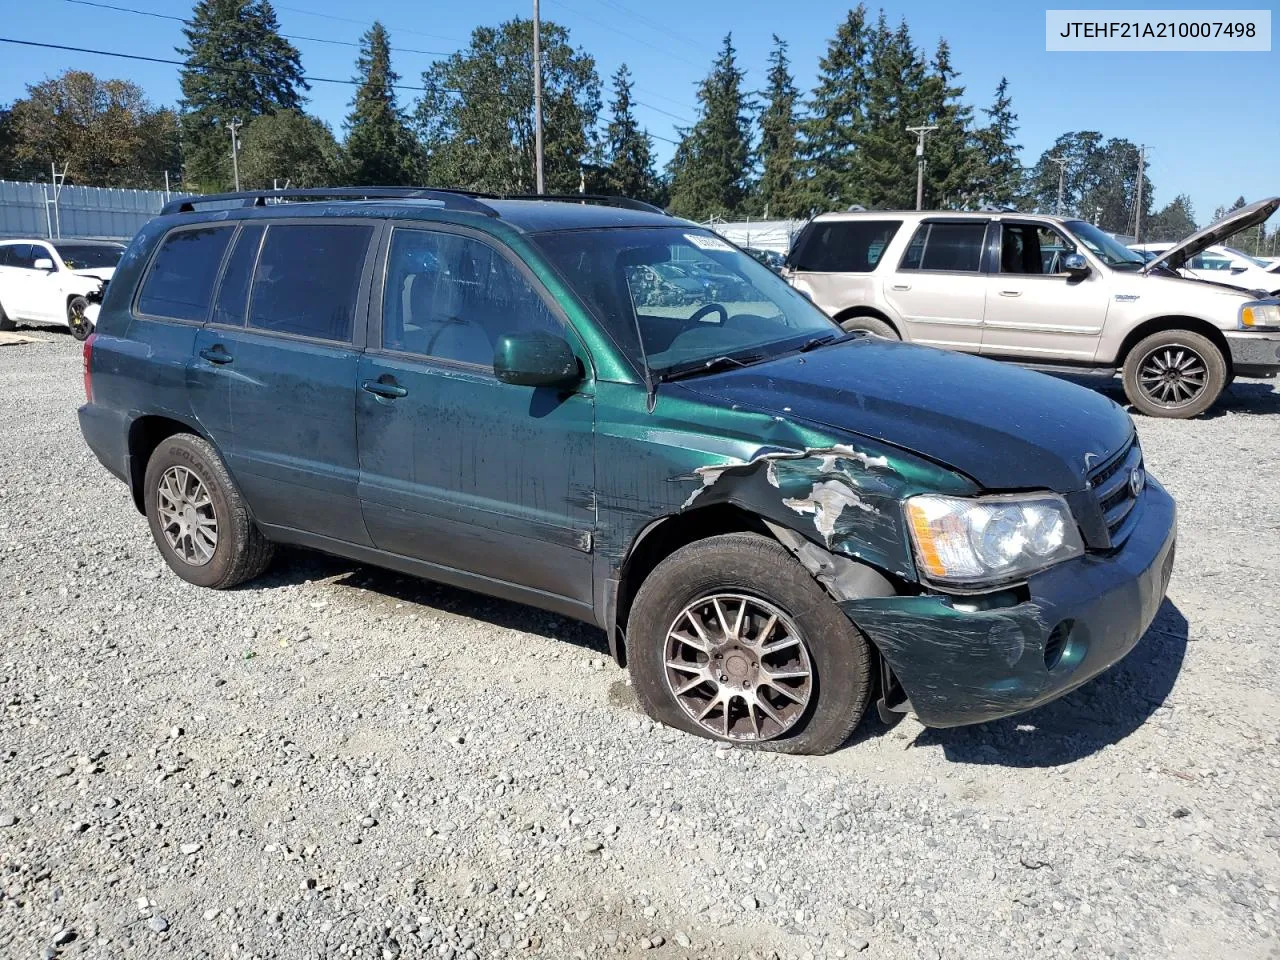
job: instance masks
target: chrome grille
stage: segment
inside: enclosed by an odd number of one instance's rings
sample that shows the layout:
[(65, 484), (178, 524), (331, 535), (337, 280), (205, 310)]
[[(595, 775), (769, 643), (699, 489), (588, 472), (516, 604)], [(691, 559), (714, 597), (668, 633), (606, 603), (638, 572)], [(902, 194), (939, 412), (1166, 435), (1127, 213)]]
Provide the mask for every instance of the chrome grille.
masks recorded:
[(1128, 537), (1134, 518), (1133, 512), (1138, 500), (1130, 489), (1130, 477), (1134, 470), (1143, 467), (1143, 458), (1140, 445), (1136, 437), (1111, 459), (1090, 475), (1090, 485), (1102, 513), (1107, 530), (1111, 547), (1118, 547)]

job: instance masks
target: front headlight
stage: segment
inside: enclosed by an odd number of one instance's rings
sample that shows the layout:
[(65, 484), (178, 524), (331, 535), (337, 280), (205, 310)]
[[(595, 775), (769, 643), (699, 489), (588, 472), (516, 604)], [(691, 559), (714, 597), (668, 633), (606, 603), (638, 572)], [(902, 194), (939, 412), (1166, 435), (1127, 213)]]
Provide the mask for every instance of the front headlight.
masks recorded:
[(1280, 301), (1276, 300), (1256, 301), (1244, 304), (1240, 311), (1239, 325), (1241, 329), (1280, 329)]
[(904, 504), (919, 567), (930, 581), (964, 587), (982, 587), (1013, 581), (1083, 553), (1084, 548), (1074, 519), (1065, 501), (1057, 494), (1046, 493), (968, 499), (937, 495), (923, 495), (910, 498)]

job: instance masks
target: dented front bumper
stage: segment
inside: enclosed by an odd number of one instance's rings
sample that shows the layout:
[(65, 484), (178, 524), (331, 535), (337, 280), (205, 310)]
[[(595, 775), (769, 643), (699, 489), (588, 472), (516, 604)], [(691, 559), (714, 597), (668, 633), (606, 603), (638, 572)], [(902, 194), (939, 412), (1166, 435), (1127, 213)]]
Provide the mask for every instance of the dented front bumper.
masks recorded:
[(1029, 596), (984, 608), (966, 598), (931, 594), (841, 601), (839, 606), (875, 644), (899, 680), (917, 717), (928, 726), (945, 727), (981, 722), (1028, 710), (1065, 694), (1111, 667), (1133, 648), (1154, 619), (1164, 596), (1172, 568), (1176, 533), (1176, 506), (1164, 488), (1152, 479), (1135, 509), (1142, 512), (1125, 545), (1110, 555), (1091, 554), (1059, 565), (1028, 579)]

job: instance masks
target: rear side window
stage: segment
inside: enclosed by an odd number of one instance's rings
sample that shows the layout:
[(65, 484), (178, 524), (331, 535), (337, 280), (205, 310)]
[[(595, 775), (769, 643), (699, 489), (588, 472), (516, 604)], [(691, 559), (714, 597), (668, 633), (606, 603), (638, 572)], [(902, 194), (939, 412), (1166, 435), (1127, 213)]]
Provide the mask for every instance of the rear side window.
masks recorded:
[(33, 254), (33, 248), (31, 244), (15, 244), (5, 248), (7, 252), (3, 265), (12, 267), (32, 269), (36, 258)]
[(921, 224), (908, 247), (900, 266), (901, 270), (915, 270), (961, 272), (979, 272), (986, 227), (986, 222), (960, 223), (927, 223)]
[(268, 227), (259, 255), (251, 292), (249, 325), (262, 330), (340, 342), (351, 341), (358, 291), (373, 226), (349, 224), (281, 224)]
[(145, 315), (197, 322), (203, 322), (207, 317), (214, 286), (224, 253), (234, 231), (234, 226), (225, 226), (176, 230), (164, 237), (138, 298), (137, 312)]
[(244, 323), (251, 277), (264, 231), (263, 226), (249, 226), (242, 229), (237, 237), (222, 278), (214, 311), (213, 322), (241, 327)]
[(900, 221), (855, 220), (851, 221), (818, 221), (812, 224), (799, 241), (791, 258), (792, 265), (797, 271), (812, 272), (866, 273), (875, 270), (882, 258), (884, 251), (901, 225)]

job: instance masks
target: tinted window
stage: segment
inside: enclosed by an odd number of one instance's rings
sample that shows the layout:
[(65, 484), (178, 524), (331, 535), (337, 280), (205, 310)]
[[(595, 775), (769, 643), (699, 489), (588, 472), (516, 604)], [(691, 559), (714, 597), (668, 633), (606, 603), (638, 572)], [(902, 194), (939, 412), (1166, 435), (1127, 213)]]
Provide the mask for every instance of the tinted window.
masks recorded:
[(980, 268), (983, 242), (986, 226), (983, 222), (969, 223), (927, 223), (920, 226), (909, 245), (900, 267), (905, 270), (916, 269), (940, 271), (977, 272)]
[(234, 230), (229, 226), (176, 230), (165, 237), (156, 255), (138, 300), (138, 310), (140, 314), (200, 322), (206, 319), (214, 285), (224, 252)]
[(9, 252), (5, 265), (10, 267), (27, 268), (33, 267), (35, 257), (32, 252), (32, 244), (15, 244), (8, 248)]
[(563, 335), (563, 327), (519, 271), (495, 249), (466, 236), (421, 230), (397, 229), (392, 238), (383, 303), (383, 347), (491, 368), (496, 340), (504, 334), (537, 330)]
[(213, 322), (239, 326), (244, 324), (251, 276), (264, 230), (262, 226), (248, 226), (241, 229), (237, 237), (222, 278), (214, 311)]
[(341, 224), (285, 224), (269, 226), (263, 241), (252, 287), (250, 325), (265, 330), (342, 342), (350, 341), (360, 281), (369, 240), (373, 230), (372, 226)]
[(88, 269), (115, 268), (124, 251), (125, 247), (107, 244), (81, 244), (55, 243), (55, 247), (67, 268), (73, 270)]
[(9, 266), (13, 266), (14, 245), (0, 245), (0, 267)]
[(792, 263), (796, 270), (810, 272), (870, 272), (878, 266), (885, 249), (901, 225), (899, 221), (857, 221), (818, 221), (810, 226), (792, 254)]

